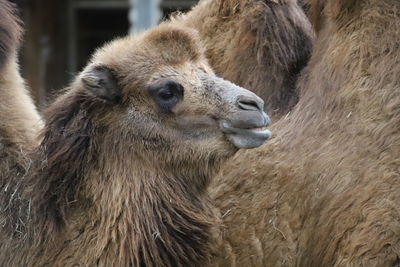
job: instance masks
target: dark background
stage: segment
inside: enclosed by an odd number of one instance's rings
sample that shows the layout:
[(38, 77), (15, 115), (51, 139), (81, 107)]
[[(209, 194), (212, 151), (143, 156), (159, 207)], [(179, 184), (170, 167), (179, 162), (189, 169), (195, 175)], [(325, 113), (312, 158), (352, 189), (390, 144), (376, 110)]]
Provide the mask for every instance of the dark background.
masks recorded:
[[(40, 109), (46, 106), (47, 101), (55, 96), (56, 91), (67, 86), (76, 73), (80, 71), (96, 48), (117, 37), (127, 35), (131, 26), (128, 17), (130, 6), (129, 0), (12, 0), (20, 8), (20, 16), (24, 23), (25, 32), (23, 46), (20, 51), (20, 63), (23, 76), (31, 89), (33, 98)], [(163, 18), (178, 10), (187, 11), (199, 0), (159, 0)]]

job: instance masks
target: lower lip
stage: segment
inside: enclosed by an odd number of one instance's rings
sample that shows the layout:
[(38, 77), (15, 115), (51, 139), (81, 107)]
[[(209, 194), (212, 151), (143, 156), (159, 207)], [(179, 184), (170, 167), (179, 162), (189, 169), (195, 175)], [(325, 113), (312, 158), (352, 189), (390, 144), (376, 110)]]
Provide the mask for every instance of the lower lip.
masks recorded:
[(243, 130), (242, 133), (245, 132), (247, 132), (252, 133), (261, 137), (262, 136), (263, 136), (267, 139), (269, 139), (271, 136), (271, 132), (267, 129), (264, 126), (263, 128), (247, 129), (240, 129)]
[(265, 143), (271, 137), (271, 133), (269, 130), (265, 129), (263, 130), (259, 128), (257, 129), (246, 129), (230, 128), (229, 133), (225, 132), (226, 136), (227, 136), (229, 141), (234, 144), (237, 148), (242, 149), (249, 149), (258, 147)]
[(263, 126), (265, 127), (252, 128), (247, 130), (258, 131), (263, 131), (267, 130), (267, 127)]

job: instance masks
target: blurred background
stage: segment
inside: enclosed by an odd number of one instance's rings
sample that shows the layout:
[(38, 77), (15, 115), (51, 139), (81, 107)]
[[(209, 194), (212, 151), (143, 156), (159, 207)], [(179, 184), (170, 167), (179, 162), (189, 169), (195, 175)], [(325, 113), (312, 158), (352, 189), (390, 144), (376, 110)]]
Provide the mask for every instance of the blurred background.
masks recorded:
[(11, 0), (20, 8), (20, 15), (24, 23), (25, 32), (24, 39), (24, 44), (20, 52), (20, 60), (22, 73), (32, 91), (32, 95), (40, 109), (46, 106), (46, 102), (54, 96), (58, 90), (67, 86), (77, 72), (84, 66), (95, 49), (105, 43), (119, 36), (123, 36), (129, 33), (140, 32), (155, 25), (161, 20), (168, 17), (172, 13), (178, 11), (186, 11), (196, 4), (199, 0)]

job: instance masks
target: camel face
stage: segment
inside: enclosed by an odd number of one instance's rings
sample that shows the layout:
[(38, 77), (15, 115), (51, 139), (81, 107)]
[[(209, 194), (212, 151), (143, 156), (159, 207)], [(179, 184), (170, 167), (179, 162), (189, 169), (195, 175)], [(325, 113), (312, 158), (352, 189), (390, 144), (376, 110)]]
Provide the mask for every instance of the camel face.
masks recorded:
[[(132, 136), (132, 142), (140, 147), (169, 153), (173, 151), (189, 151), (197, 153), (230, 155), (240, 148), (251, 148), (261, 146), (270, 136), (270, 132), (265, 128), (270, 121), (264, 110), (264, 103), (259, 97), (249, 91), (217, 77), (210, 68), (198, 43), (196, 33), (187, 29), (162, 25), (150, 32), (137, 37), (130, 37), (115, 41), (97, 52), (92, 61), (81, 74), (77, 82), (82, 84), (88, 93), (103, 101), (114, 110), (108, 115), (112, 121), (112, 129), (122, 129), (125, 135)], [(104, 125), (110, 125), (109, 120)]]
[(210, 142), (215, 146), (225, 146), (228, 141), (238, 148), (251, 148), (261, 146), (270, 136), (270, 132), (265, 128), (269, 122), (269, 118), (263, 110), (264, 102), (257, 96), (249, 91), (235, 85), (216, 76), (205, 64), (201, 65), (191, 63), (178, 67), (165, 66), (161, 71), (145, 89), (150, 98), (147, 102), (150, 106), (142, 108), (147, 109), (147, 114), (152, 113), (155, 117), (162, 116), (161, 125), (158, 121), (154, 128), (158, 128), (166, 140), (173, 142), (187, 141), (192, 145), (199, 145), (203, 147), (208, 147)]

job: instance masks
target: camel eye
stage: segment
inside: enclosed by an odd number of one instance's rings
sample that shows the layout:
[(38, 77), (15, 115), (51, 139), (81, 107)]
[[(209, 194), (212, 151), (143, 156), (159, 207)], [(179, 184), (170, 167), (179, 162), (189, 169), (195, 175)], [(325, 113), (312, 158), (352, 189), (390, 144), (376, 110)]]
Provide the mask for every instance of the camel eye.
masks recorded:
[(164, 91), (160, 91), (158, 95), (160, 98), (161, 99), (165, 101), (167, 101), (174, 97), (174, 96), (173, 92), (172, 92), (168, 90), (162, 90)]
[(184, 90), (183, 86), (176, 82), (171, 80), (167, 80), (156, 84), (149, 87), (149, 92), (155, 102), (159, 108), (163, 111), (171, 111), (176, 105), (179, 101), (183, 99), (183, 94)]

